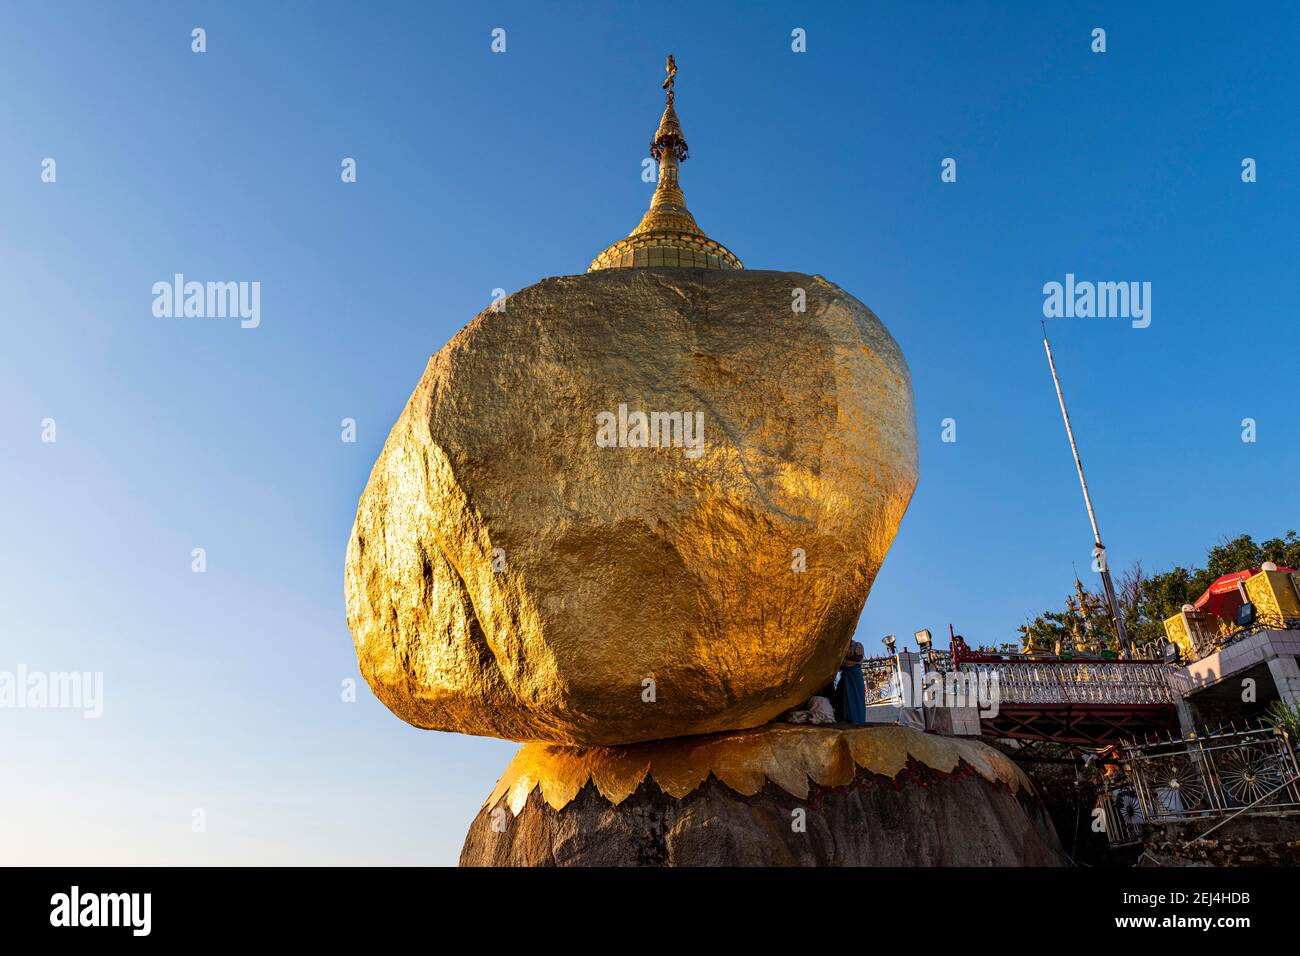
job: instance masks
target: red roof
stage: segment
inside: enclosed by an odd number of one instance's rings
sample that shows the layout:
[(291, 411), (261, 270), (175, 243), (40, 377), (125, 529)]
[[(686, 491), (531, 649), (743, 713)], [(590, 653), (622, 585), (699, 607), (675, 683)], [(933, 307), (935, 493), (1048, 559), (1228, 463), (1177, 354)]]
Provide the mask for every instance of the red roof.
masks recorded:
[[(1238, 585), (1256, 574), (1260, 573), (1260, 569), (1248, 569), (1223, 575), (1216, 579), (1195, 602), (1195, 607), (1202, 610), (1228, 620), (1234, 620), (1238, 609), (1243, 603)], [(1293, 568), (1279, 567), (1276, 570), (1290, 572)]]

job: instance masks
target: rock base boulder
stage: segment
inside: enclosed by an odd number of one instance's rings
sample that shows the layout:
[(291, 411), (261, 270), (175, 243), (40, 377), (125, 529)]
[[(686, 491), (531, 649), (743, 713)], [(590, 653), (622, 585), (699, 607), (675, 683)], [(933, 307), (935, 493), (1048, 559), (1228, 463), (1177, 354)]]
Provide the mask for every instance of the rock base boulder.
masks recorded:
[[(940, 738), (901, 728), (824, 728), (773, 726), (760, 731), (658, 742), (651, 756), (632, 747), (563, 752), (563, 748), (525, 746), (471, 826), (460, 858), (461, 866), (1057, 866), (1067, 862), (1054, 830), (1031, 784), (1001, 755), (979, 743)], [(803, 796), (791, 792), (792, 770), (807, 771)], [(697, 784), (682, 775), (683, 766), (704, 774)]]

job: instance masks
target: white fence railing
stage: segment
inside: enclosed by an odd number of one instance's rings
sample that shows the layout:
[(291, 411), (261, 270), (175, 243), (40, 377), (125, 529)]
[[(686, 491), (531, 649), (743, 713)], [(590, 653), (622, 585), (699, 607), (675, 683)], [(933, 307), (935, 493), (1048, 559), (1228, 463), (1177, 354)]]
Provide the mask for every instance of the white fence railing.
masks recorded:
[[(1054, 659), (1040, 660), (1020, 658), (967, 660), (937, 651), (920, 657), (925, 673), (946, 673), (954, 669), (982, 686), (995, 687), (999, 705), (1080, 704), (1171, 704), (1177, 697), (1169, 682), (1170, 667), (1161, 661), (1071, 660)], [(862, 671), (868, 704), (897, 704), (903, 702), (905, 682), (912, 683), (915, 675), (902, 672), (902, 657), (889, 656), (864, 660)], [(909, 654), (906, 658), (910, 667), (919, 657)]]
[(1123, 661), (1010, 661), (1006, 662), (961, 662), (957, 666), (961, 672), (996, 678), (997, 692), (1001, 706), (1020, 704), (1170, 704), (1176, 699), (1169, 683), (1169, 666), (1159, 662)]

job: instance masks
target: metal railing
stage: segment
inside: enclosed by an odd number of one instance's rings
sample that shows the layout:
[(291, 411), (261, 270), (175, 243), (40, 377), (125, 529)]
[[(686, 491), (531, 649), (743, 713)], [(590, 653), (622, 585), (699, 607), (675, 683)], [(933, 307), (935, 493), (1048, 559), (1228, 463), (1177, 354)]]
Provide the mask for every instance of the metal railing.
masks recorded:
[(1175, 698), (1168, 681), (1168, 666), (1160, 662), (1144, 661), (1010, 661), (1003, 663), (958, 663), (961, 672), (975, 673), (986, 672), (989, 677), (996, 676), (1000, 704), (1171, 704)]
[(943, 666), (990, 678), (995, 676), (1001, 706), (1021, 704), (1173, 704), (1176, 695), (1169, 684), (1170, 668), (1164, 661), (1151, 659), (1044, 658), (1027, 655), (976, 653), (957, 637)]
[(1196, 819), (1237, 813), (1300, 809), (1300, 771), (1290, 739), (1282, 729), (1265, 727), (1169, 741), (1121, 745), (1121, 764), (1139, 800), (1143, 818), (1147, 823)]
[(1226, 626), (1218, 630), (1203, 626), (1190, 628), (1189, 636), (1192, 642), (1192, 655), (1181, 662), (1185, 664), (1193, 663), (1224, 649), (1230, 645), (1265, 631), (1278, 630), (1300, 631), (1300, 619), (1287, 617), (1279, 613), (1260, 612), (1252, 624), (1242, 628)]
[(1141, 805), (1131, 784), (1124, 782), (1118, 782), (1113, 784), (1108, 782), (1104, 787), (1098, 803), (1103, 810), (1104, 833), (1109, 844), (1114, 847), (1131, 845), (1141, 841), (1143, 833), (1142, 829), (1144, 820)]
[(900, 705), (903, 701), (901, 678), (897, 657), (891, 655), (886, 657), (867, 658), (861, 664), (867, 705), (880, 704)]
[[(999, 705), (1084, 704), (1172, 704), (1176, 696), (1169, 683), (1170, 665), (1157, 660), (1043, 659), (1017, 655), (975, 654), (960, 643), (952, 652), (933, 650), (920, 655), (926, 673), (946, 674), (956, 671), (982, 686), (996, 687)], [(897, 656), (867, 658), (862, 665), (867, 704), (898, 704), (903, 701), (902, 680), (911, 680), (911, 675), (901, 675)]]

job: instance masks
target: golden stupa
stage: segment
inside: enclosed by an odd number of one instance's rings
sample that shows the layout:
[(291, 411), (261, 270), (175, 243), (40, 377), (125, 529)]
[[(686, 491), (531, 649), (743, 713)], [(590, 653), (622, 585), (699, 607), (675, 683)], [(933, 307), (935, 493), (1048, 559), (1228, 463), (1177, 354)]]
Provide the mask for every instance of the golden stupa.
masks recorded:
[(650, 155), (660, 164), (656, 189), (649, 209), (630, 235), (602, 251), (591, 264), (588, 271), (616, 268), (651, 267), (659, 266), (738, 270), (743, 268), (741, 262), (726, 248), (703, 233), (687, 207), (679, 182), (679, 164), (688, 157), (688, 147), (674, 107), (676, 64), (670, 55), (668, 63), (668, 79), (663, 83), (668, 95), (665, 109), (655, 136), (650, 145)]
[(433, 357), (383, 448), (359, 504), (345, 564), (347, 614), (362, 672), (379, 698), (398, 716), (419, 727), (557, 744), (603, 746), (758, 727), (808, 699), (834, 674), (917, 482), (916, 433), (909, 371), (897, 344), (867, 306), (820, 276), (746, 269), (727, 248), (705, 235), (686, 206), (678, 175), (688, 150), (676, 111), (671, 60), (666, 108), (651, 147), (660, 171), (650, 209), (631, 234), (598, 254), (586, 274), (546, 279), (485, 310)]

